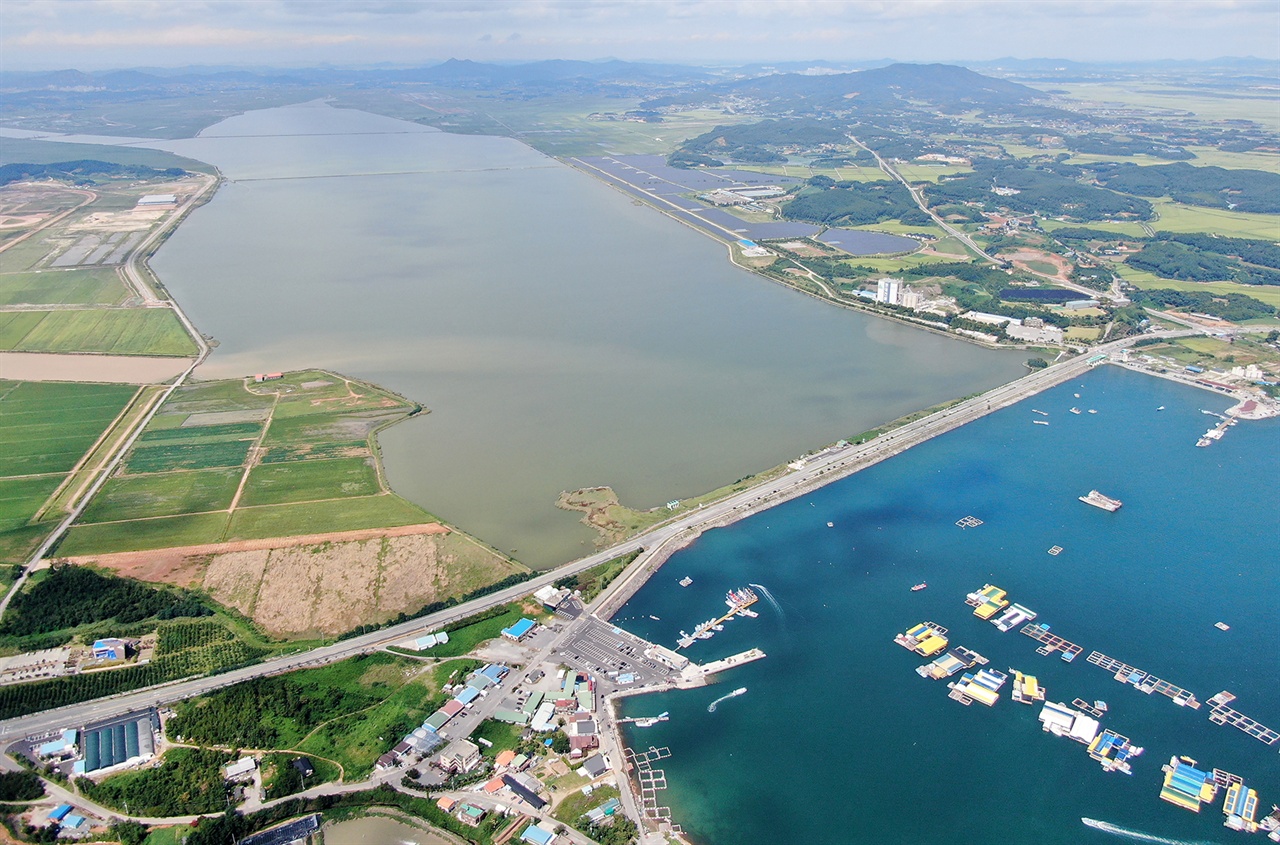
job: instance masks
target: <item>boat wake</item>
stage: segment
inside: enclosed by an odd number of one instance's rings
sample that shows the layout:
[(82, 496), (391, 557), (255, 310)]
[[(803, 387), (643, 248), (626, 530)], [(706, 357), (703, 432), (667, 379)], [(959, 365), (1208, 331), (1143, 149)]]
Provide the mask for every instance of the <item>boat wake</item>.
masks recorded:
[(743, 687), (737, 689), (732, 692), (717, 699), (709, 704), (707, 710), (710, 713), (715, 713), (718, 705), (722, 702), (741, 695), (747, 693), (747, 688)]
[(775, 597), (771, 594), (767, 588), (762, 585), (753, 583), (748, 586), (758, 589), (779, 615), (781, 617), (785, 616), (783, 610)]
[(1103, 821), (1082, 817), (1081, 822), (1089, 827), (1121, 837), (1143, 842), (1158, 843), (1162, 845), (1212, 845), (1212, 843), (1202, 840), (1183, 840), (1163, 837), (1139, 831), (1126, 828)]

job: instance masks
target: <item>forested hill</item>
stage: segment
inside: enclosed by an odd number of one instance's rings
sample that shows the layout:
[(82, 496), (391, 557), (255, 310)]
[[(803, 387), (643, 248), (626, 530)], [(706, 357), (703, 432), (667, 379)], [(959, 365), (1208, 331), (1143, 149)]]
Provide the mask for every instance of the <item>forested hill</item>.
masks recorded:
[(851, 73), (822, 75), (778, 74), (720, 84), (698, 91), (653, 101), (647, 105), (655, 106), (695, 101), (713, 96), (736, 96), (761, 100), (771, 105), (797, 111), (879, 111), (900, 107), (907, 101), (921, 101), (947, 111), (990, 110), (1029, 105), (1048, 95), (1027, 86), (986, 76), (958, 66), (942, 64), (901, 64)]
[(0, 165), (0, 186), (20, 181), (51, 178), (81, 184), (91, 184), (95, 178), (117, 178), (148, 179), (162, 177), (176, 178), (185, 175), (186, 171), (179, 168), (169, 168), (161, 170), (142, 165), (126, 165), (94, 160), (79, 160), (46, 164), (14, 163)]

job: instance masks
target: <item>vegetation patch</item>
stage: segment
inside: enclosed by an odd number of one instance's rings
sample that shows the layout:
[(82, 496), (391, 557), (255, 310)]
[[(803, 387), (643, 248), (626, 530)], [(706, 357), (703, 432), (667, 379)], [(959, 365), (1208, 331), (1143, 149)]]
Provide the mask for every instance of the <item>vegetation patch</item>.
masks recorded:
[(120, 280), (114, 268), (91, 268), (87, 269), (49, 270), (37, 272), (0, 273), (0, 305), (57, 305), (62, 304), (117, 305), (128, 296), (128, 291)]
[(166, 752), (156, 766), (111, 776), (96, 784), (88, 778), (77, 779), (77, 788), (91, 800), (116, 809), (136, 815), (159, 817), (218, 812), (227, 807), (227, 794), (221, 767), (231, 760), (231, 756), (223, 752), (204, 749), (176, 748)]
[(579, 592), (584, 603), (589, 603), (594, 599), (644, 551), (641, 549), (612, 559), (583, 572), (560, 579), (553, 584), (558, 588), (566, 588)]
[(169, 736), (193, 743), (261, 749), (286, 749), (294, 747), (319, 725), (341, 716), (349, 716), (385, 700), (421, 669), (420, 664), (382, 653), (351, 659), (320, 668), (249, 680), (231, 687), (179, 703), (166, 729)]
[(122, 519), (173, 516), (185, 513), (226, 510), (230, 505), (242, 475), (238, 469), (211, 469), (150, 476), (129, 476), (113, 478), (106, 483), (82, 515), (82, 521), (86, 523), (108, 522)]
[[(0, 687), (0, 719), (11, 718), (197, 675), (217, 673), (253, 663), (268, 653), (268, 649), (250, 642), (228, 628), (225, 619), (212, 620), (177, 620), (160, 622), (158, 626), (145, 622), (123, 627), (113, 624), (109, 629), (80, 627), (74, 631), (87, 639), (95, 635), (139, 636), (157, 629), (159, 645), (150, 663), (114, 670), (84, 673), (45, 681)], [(50, 633), (48, 640), (23, 646), (28, 649), (50, 647), (66, 642), (69, 631)], [(188, 626), (196, 628), (194, 635), (168, 632), (169, 628), (184, 628)]]
[(242, 500), (245, 506), (286, 503), (331, 498), (375, 495), (381, 492), (373, 459), (369, 457), (321, 460), (290, 461), (256, 468), (251, 475), (251, 481), (246, 487)]
[(80, 352), (127, 355), (191, 356), (198, 350), (174, 312), (167, 308), (82, 310), (13, 312), (0, 314), (0, 351), (51, 352), (71, 353)]
[(152, 618), (161, 619), (208, 615), (213, 613), (194, 595), (149, 587), (134, 581), (98, 573), (82, 567), (60, 566), (27, 590), (14, 597), (0, 627), (0, 635), (11, 637), (45, 633), (110, 619), (124, 625)]

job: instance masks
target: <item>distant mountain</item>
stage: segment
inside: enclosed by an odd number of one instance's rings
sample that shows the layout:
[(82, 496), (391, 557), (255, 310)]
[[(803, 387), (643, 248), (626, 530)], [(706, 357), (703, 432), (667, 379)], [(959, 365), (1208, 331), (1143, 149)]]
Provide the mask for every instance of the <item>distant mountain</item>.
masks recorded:
[(650, 106), (695, 102), (702, 99), (746, 98), (761, 101), (774, 110), (784, 109), (799, 112), (881, 111), (900, 108), (909, 102), (922, 102), (945, 111), (958, 111), (976, 108), (985, 110), (1029, 104), (1048, 95), (1035, 89), (1010, 81), (989, 77), (959, 66), (940, 64), (897, 64), (852, 73), (811, 75), (778, 74), (726, 83), (651, 102)]
[(678, 65), (640, 63), (615, 60), (596, 62), (569, 60), (551, 60), (512, 65), (491, 64), (467, 60), (451, 59), (443, 63), (429, 67), (400, 70), (365, 71), (358, 73), (362, 80), (378, 79), (391, 82), (433, 83), (453, 87), (561, 86), (567, 83), (605, 83), (609, 84), (664, 83), (683, 81), (700, 81), (710, 79), (710, 74), (704, 69)]
[(439, 64), (414, 68), (377, 68), (353, 69), (319, 68), (288, 70), (189, 69), (182, 73), (133, 69), (88, 73), (75, 70), (44, 72), (0, 71), (0, 90), (15, 92), (95, 90), (100, 91), (136, 91), (170, 89), (206, 89), (224, 85), (248, 86), (297, 85), (366, 85), (427, 84), (458, 88), (527, 89), (534, 93), (606, 86), (648, 87), (711, 81), (714, 77), (705, 69), (679, 65), (643, 63), (612, 60), (598, 62), (553, 60), (507, 65), (452, 59)]

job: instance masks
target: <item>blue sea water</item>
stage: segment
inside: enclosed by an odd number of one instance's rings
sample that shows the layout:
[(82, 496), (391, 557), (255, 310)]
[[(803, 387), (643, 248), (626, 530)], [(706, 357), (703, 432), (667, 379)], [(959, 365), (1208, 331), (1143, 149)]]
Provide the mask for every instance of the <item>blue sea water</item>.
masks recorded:
[[(1236, 842), (1246, 836), (1222, 827), (1221, 799), (1196, 815), (1159, 800), (1163, 764), (1176, 754), (1241, 775), (1259, 794), (1263, 814), (1280, 801), (1280, 745), (1268, 747), (1233, 728), (1209, 723), (1208, 708), (1183, 709), (1161, 694), (1145, 695), (1084, 660), (1095, 649), (1193, 691), (1201, 701), (1225, 689), (1238, 695), (1234, 708), (1280, 730), (1280, 563), (1276, 552), (1280, 533), (1280, 419), (1240, 423), (1208, 449), (1193, 444), (1229, 402), (1211, 393), (1106, 366), (818, 491), (704, 536), (674, 557), (621, 609), (614, 622), (654, 641), (673, 646), (679, 632), (723, 611), (725, 590), (751, 583), (765, 586), (757, 619), (733, 619), (712, 640), (696, 642), (686, 653), (698, 663), (759, 646), (769, 657), (726, 674), (714, 687), (627, 699), (627, 716), (671, 712), (670, 722), (627, 732), (630, 745), (670, 747), (664, 804), (698, 843), (1093, 843), (1116, 837), (1081, 825), (1086, 816), (1178, 842)], [(949, 701), (945, 682), (922, 679), (913, 670), (925, 661), (894, 644), (892, 636), (925, 619), (950, 628), (952, 644), (979, 650), (995, 669), (1015, 668), (1037, 675), (1053, 701), (1106, 699), (1111, 708), (1101, 722), (1146, 748), (1130, 775), (1103, 772), (1081, 745), (1040, 731), (1037, 706), (1017, 705), (1005, 694), (994, 708)], [(990, 581), (1086, 651), (1072, 663), (1035, 653), (1035, 641), (975, 619), (964, 596)], [(1093, 487), (1125, 503), (1111, 514), (1076, 501)], [(749, 691), (707, 712), (708, 703), (741, 685)], [(985, 521), (974, 529), (954, 525), (967, 514)]]

